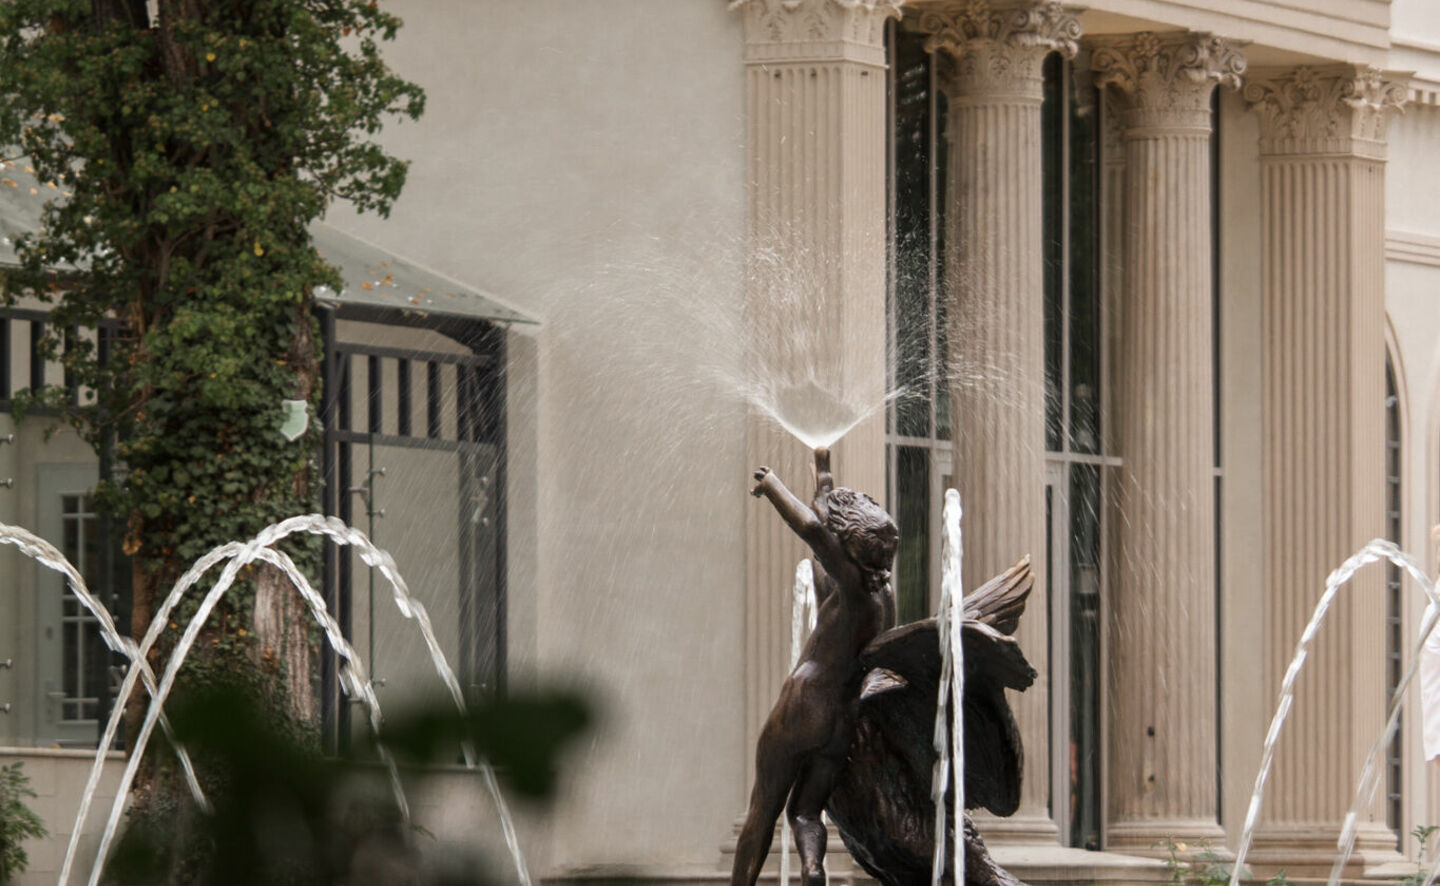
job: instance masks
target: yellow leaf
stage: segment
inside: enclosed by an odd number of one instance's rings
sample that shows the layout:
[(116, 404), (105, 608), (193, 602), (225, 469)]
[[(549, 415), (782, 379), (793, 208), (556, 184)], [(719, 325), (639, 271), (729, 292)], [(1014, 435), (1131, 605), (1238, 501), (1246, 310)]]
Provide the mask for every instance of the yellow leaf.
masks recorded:
[(213, 52), (206, 52), (206, 60), (209, 62), (214, 62), (216, 59), (216, 54)]
[(362, 288), (366, 290), (373, 290), (373, 284), (367, 282), (362, 283)]
[(259, 257), (264, 255), (264, 249), (258, 240), (253, 244), (253, 251), (255, 256)]
[(9, 178), (0, 178), (0, 183), (10, 187), (18, 187), (18, 184), (13, 180)]

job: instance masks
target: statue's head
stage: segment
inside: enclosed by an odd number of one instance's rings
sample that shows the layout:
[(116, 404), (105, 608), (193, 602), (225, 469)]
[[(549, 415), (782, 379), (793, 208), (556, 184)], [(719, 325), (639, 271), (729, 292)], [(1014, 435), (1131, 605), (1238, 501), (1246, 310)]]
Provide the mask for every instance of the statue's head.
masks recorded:
[(887, 576), (897, 551), (899, 538), (898, 526), (887, 512), (866, 494), (842, 487), (833, 489), (827, 496), (827, 526), (841, 541), (848, 555), (861, 567), (871, 572), (884, 572)]

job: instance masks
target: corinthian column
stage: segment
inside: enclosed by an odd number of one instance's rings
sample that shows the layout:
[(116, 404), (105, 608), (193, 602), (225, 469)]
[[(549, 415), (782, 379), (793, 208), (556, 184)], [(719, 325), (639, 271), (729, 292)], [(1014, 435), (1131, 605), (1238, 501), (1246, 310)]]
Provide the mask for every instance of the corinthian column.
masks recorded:
[[(752, 373), (763, 400), (784, 399), (784, 384), (808, 382), (880, 406), (886, 382), (886, 199), (886, 94), (884, 24), (903, 0), (737, 0), (730, 5), (745, 15), (749, 205), (746, 309)], [(808, 553), (770, 509), (747, 499), (746, 673), (748, 746), (752, 748), (787, 671), (791, 588), (796, 562)], [(884, 422), (878, 413), (847, 433), (834, 452), (836, 482), (883, 498), (885, 491)], [(757, 407), (748, 418), (747, 449), (751, 465), (768, 465), (807, 500), (811, 473), (810, 452)], [(747, 782), (753, 780), (753, 760), (747, 753)], [(737, 490), (747, 490), (746, 477), (736, 477)]]
[[(926, 48), (938, 56), (949, 103), (944, 281), (949, 322), (947, 359), (956, 433), (956, 476), (964, 507), (966, 583), (972, 587), (1027, 554), (1033, 556), (1037, 588), (1045, 587), (1045, 425), (1041, 117), (1043, 59), (1053, 50), (1073, 58), (1080, 33), (1078, 22), (1054, 2), (1002, 6), (973, 1), (923, 10), (919, 25), (931, 34)], [(1018, 639), (1041, 676), (1027, 693), (1012, 696), (1028, 760), (1019, 811), (1009, 819), (987, 819), (982, 826), (991, 842), (1055, 842), (1059, 833), (1049, 815), (1048, 618), (1042, 595), (1035, 595), (1022, 620)]]
[(1123, 519), (1110, 620), (1111, 702), (1108, 845), (1122, 851), (1155, 854), (1158, 839), (1191, 843), (1224, 838), (1217, 823), (1214, 487), (1210, 169), (1211, 95), (1217, 82), (1236, 87), (1245, 62), (1225, 41), (1207, 35), (1179, 32), (1098, 40), (1091, 58), (1098, 82), (1119, 92), (1124, 151), (1123, 329), (1118, 416), (1121, 458), (1119, 501)]
[[(1329, 571), (1372, 538), (1384, 536), (1384, 173), (1387, 114), (1405, 99), (1405, 84), (1385, 81), (1377, 71), (1349, 66), (1256, 71), (1243, 95), (1261, 115), (1264, 357), (1266, 687), (1273, 698)], [(1338, 827), (1351, 802), (1363, 759), (1383, 725), (1385, 708), (1383, 572), (1373, 568), (1361, 574), (1337, 602), (1308, 659), (1277, 755), (1252, 859), (1257, 872), (1285, 867), (1292, 877), (1327, 872), (1333, 860)], [(1357, 877), (1372, 862), (1394, 859), (1395, 835), (1386, 828), (1383, 807), (1378, 803), (1362, 810), (1359, 849), (1347, 877)]]

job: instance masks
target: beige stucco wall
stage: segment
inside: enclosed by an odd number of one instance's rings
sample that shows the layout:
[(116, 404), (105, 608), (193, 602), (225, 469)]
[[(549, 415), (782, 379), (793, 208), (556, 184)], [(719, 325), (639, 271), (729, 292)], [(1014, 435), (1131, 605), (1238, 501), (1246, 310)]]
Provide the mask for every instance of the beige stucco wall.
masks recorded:
[(1263, 346), (1261, 300), (1259, 122), (1237, 93), (1224, 92), (1221, 99), (1220, 134), (1221, 167), (1220, 178), (1220, 345), (1221, 499), (1219, 503), (1221, 524), (1220, 683), (1221, 821), (1231, 847), (1237, 843), (1259, 762), (1259, 750), (1274, 702), (1260, 691), (1255, 676), (1263, 667), (1264, 636), (1263, 573), (1264, 568), (1261, 387)]
[(512, 332), (511, 657), (517, 683), (534, 673), (586, 683), (603, 704), (601, 728), (568, 765), (565, 799), (542, 833), (525, 835), (537, 872), (645, 860), (661, 868), (715, 857), (743, 803), (743, 618), (744, 408), (722, 381), (739, 371), (745, 193), (741, 22), (717, 3), (634, 0), (596, 4), (543, 0), (493, 0), (487, 3), (414, 1), (391, 6), (408, 21), (386, 59), (429, 92), (425, 119), (387, 129), (384, 141), (399, 154), (418, 160), (389, 222), (335, 210), (327, 221), (499, 297), (544, 323), (536, 332)]
[[(37, 796), (25, 802), (42, 821), (50, 834), (47, 840), (29, 840), (23, 845), (28, 857), (26, 872), (14, 880), (13, 886), (47, 886), (56, 883), (74, 824), (74, 818), (93, 759), (93, 753), (85, 751), (7, 748), (0, 744), (0, 766), (22, 763), (21, 771), (29, 780), (30, 787)], [(107, 757), (89, 820), (79, 843), (77, 858), (85, 861), (79, 868), (86, 871), (98, 845), (100, 832), (114, 798), (124, 763), (121, 753), (110, 753)]]

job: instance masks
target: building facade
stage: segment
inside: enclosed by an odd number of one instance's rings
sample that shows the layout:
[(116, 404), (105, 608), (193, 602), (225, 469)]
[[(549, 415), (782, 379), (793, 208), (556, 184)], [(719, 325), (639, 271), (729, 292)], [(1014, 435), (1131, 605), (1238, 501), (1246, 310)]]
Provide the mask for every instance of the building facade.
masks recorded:
[[(1021, 810), (981, 825), (1000, 859), (1028, 881), (1164, 882), (1167, 844), (1235, 850), (1284, 671), (1329, 572), (1371, 538), (1390, 537), (1436, 570), (1428, 529), (1440, 521), (1440, 229), (1440, 14), (1423, 0), (1097, 0), (1086, 5), (938, 0), (497, 0), (394, 2), (407, 25), (386, 57), (430, 93), (427, 117), (386, 131), (388, 146), (414, 161), (407, 190), (386, 222), (335, 209), (326, 222), (511, 311), (486, 317), (504, 331), (504, 472), (479, 472), (500, 487), (500, 562), (494, 630), (443, 639), (511, 685), (561, 678), (591, 686), (605, 711), (599, 733), (572, 761), (559, 806), (524, 818), (521, 837), (536, 872), (556, 882), (622, 875), (669, 882), (724, 879), (751, 777), (754, 740), (785, 675), (797, 541), (748, 494), (750, 470), (765, 463), (798, 489), (809, 475), (807, 448), (773, 420), (778, 380), (836, 390), (872, 407), (835, 447), (838, 481), (883, 497), (903, 528), (894, 581), (902, 614), (918, 618), (936, 603), (942, 490), (961, 490), (969, 586), (1030, 553), (1040, 578), (1018, 636), (1041, 679), (1015, 703), (1028, 755)], [(1339, 597), (1303, 673), (1247, 863), (1256, 875), (1322, 876), (1425, 608), (1414, 584), (1375, 565)], [(354, 415), (379, 415), (343, 489), (375, 480), (349, 513), (388, 548), (440, 620), (461, 610), (460, 550), (430, 517), (490, 500), (481, 483), (457, 492), (450, 456), (398, 447), (400, 400), (369, 398), (372, 378), (409, 391), (397, 368), (366, 362), (349, 389)], [(39, 640), (79, 614), (8, 550), (0, 593), (0, 679), (0, 745), (53, 776), (45, 812), (62, 835), (75, 758), (49, 745), (85, 742), (84, 695), (63, 695), (63, 653), (43, 653)], [(32, 418), (0, 452), (0, 520), (60, 533), (83, 523), (94, 457)], [(1440, 822), (1440, 776), (1421, 758), (1418, 707), (1409, 707), (1388, 753), (1384, 791), (1364, 811), (1348, 878), (1410, 873), (1414, 827)], [(418, 786), (417, 814), (443, 843), (497, 842), (479, 784), (444, 772)], [(356, 619), (396, 700), (425, 680), (418, 646), (353, 571)], [(343, 329), (360, 358), (386, 348), (459, 356), (454, 340), (385, 321)], [(836, 843), (835, 875), (853, 877)], [(446, 369), (445, 397), (466, 383)]]

